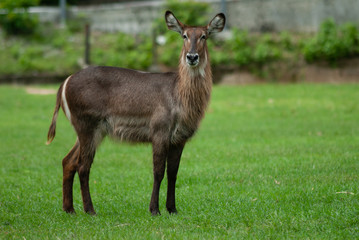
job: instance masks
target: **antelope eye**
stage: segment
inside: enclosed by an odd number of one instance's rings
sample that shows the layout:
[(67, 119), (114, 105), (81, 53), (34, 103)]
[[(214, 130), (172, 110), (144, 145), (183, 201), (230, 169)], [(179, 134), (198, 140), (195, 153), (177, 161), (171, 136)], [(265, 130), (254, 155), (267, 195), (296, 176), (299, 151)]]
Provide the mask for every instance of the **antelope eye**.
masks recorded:
[(184, 40), (188, 39), (187, 35), (185, 33), (183, 36), (183, 39), (186, 39)]
[(203, 34), (200, 39), (203, 40), (207, 39), (206, 38), (205, 34), (204, 36)]

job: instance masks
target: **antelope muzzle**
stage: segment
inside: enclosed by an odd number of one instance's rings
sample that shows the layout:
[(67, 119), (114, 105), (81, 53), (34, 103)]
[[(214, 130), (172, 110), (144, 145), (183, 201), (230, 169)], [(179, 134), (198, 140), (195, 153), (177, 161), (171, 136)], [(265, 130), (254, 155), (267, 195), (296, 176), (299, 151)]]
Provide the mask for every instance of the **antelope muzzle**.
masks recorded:
[(187, 53), (186, 58), (186, 62), (189, 66), (194, 67), (198, 65), (199, 61), (199, 57), (198, 53)]

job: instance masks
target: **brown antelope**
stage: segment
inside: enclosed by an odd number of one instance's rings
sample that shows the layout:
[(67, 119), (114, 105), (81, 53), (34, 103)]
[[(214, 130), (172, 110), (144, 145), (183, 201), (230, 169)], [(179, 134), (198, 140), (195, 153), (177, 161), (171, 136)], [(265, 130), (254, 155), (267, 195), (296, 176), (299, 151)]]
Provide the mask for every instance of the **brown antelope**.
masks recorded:
[(89, 176), (91, 167), (97, 147), (106, 135), (122, 141), (135, 142), (152, 142), (154, 184), (150, 204), (150, 212), (154, 215), (160, 214), (159, 207), (159, 191), (161, 182), (164, 176), (166, 164), (168, 183), (166, 207), (169, 213), (176, 213), (175, 198), (175, 186), (181, 155), (186, 142), (191, 138), (197, 129), (206, 109), (210, 98), (212, 83), (212, 77), (206, 39), (212, 34), (223, 30), (225, 23), (225, 14), (217, 14), (206, 27), (193, 27), (187, 26), (177, 20), (173, 13), (166, 11), (165, 18), (168, 28), (181, 34), (184, 42), (180, 57), (178, 73), (149, 73), (127, 69), (112, 67), (89, 67), (68, 77), (58, 90), (55, 109), (48, 134), (48, 145), (55, 137), (56, 122), (60, 105), (76, 131), (78, 138), (73, 148), (65, 157), (62, 162), (63, 168), (63, 210), (69, 213), (74, 213), (73, 200), (73, 183), (75, 172), (79, 175), (84, 211), (91, 214), (95, 214), (89, 190)]

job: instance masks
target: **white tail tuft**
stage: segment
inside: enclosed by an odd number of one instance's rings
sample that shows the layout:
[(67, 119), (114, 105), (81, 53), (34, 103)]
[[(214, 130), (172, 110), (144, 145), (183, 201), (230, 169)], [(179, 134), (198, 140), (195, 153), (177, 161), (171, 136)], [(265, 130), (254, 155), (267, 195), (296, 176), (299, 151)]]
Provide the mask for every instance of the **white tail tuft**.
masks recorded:
[(65, 112), (65, 114), (69, 121), (71, 122), (71, 114), (67, 103), (66, 96), (66, 87), (68, 82), (71, 77), (71, 76), (69, 77), (65, 80), (64, 85), (62, 91), (62, 98), (63, 108)]

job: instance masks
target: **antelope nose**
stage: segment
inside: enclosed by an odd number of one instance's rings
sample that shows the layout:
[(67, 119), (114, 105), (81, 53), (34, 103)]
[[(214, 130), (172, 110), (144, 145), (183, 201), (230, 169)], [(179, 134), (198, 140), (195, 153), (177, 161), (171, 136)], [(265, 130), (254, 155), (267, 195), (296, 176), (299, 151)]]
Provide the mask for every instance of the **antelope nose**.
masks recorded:
[(199, 59), (199, 55), (197, 53), (193, 54), (192, 53), (188, 53), (186, 56), (187, 60), (187, 64), (188, 63), (191, 65), (195, 65), (197, 64)]

